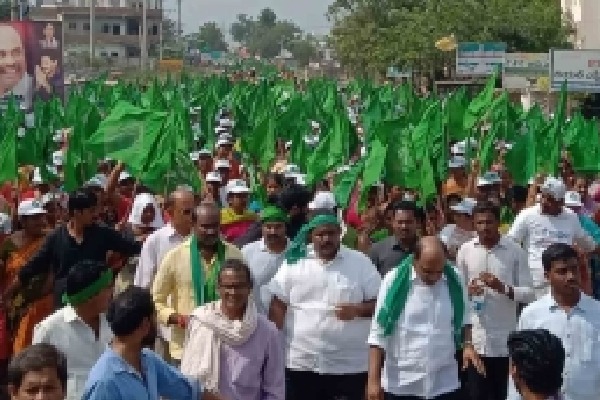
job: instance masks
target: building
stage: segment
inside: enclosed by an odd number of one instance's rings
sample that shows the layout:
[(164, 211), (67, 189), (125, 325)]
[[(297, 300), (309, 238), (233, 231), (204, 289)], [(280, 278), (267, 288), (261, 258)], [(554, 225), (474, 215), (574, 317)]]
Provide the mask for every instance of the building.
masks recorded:
[(572, 21), (575, 32), (572, 38), (572, 42), (575, 48), (580, 49), (600, 49), (600, 0), (561, 0), (561, 5), (566, 17)]
[[(137, 66), (140, 62), (141, 50), (142, 14), (143, 0), (95, 0), (94, 37), (94, 52), (99, 64)], [(34, 6), (30, 8), (29, 19), (34, 20), (63, 20), (63, 28), (65, 56), (64, 60), (66, 65), (72, 64), (80, 59), (85, 66), (85, 60), (89, 60), (90, 36), (90, 0), (36, 0)], [(147, 35), (148, 53), (151, 57), (158, 54), (161, 41), (162, 5), (162, 0), (146, 0), (148, 5), (147, 16), (148, 37)]]

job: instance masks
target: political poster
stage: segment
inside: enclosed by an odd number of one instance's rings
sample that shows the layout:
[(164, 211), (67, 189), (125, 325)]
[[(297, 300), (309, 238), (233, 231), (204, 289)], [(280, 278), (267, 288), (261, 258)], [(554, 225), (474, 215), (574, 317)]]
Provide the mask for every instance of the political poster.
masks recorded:
[(38, 98), (45, 100), (55, 96), (63, 98), (64, 91), (63, 53), (61, 40), (62, 34), (62, 23), (58, 21), (52, 22), (20, 21), (0, 23), (0, 106), (5, 105), (10, 97), (15, 97), (23, 109), (31, 109), (34, 99)]

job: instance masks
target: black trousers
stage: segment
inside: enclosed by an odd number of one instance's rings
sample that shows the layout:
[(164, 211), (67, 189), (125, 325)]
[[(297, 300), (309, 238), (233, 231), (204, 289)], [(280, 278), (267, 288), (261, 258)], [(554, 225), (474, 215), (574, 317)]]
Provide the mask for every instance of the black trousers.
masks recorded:
[(287, 400), (364, 400), (366, 391), (367, 373), (335, 375), (301, 371), (297, 371), (286, 369)]
[[(456, 391), (437, 396), (430, 400), (463, 400), (460, 395), (460, 391)], [(424, 398), (415, 396), (397, 396), (389, 393), (385, 393), (384, 400), (425, 400)]]
[(482, 357), (486, 373), (485, 377), (477, 373), (477, 372), (472, 366), (466, 371), (465, 394), (468, 400), (505, 400), (507, 396), (509, 360), (508, 357)]

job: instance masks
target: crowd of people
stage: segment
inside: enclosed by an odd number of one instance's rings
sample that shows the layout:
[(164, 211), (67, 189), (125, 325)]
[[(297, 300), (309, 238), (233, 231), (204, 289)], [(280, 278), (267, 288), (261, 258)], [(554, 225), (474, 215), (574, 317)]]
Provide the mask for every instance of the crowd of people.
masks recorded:
[[(370, 186), (363, 210), (358, 182), (347, 208), (338, 207), (334, 193), (334, 172), (314, 188), (306, 187), (302, 171), (288, 163), (285, 143), (277, 144), (278, 156), (272, 171), (260, 177), (268, 198), (261, 200), (250, 191), (247, 168), (239, 160), (231, 130), (233, 116), (225, 113), (220, 117), (215, 148), (190, 153), (203, 183), (201, 193), (183, 185), (166, 194), (154, 193), (127, 173), (126, 163), (105, 160), (98, 168), (98, 175), (73, 193), (62, 193), (31, 169), (23, 168), (21, 182), (2, 187), (3, 231), (0, 248), (1, 274), (0, 384), (11, 400), (117, 400), (121, 399), (294, 400), (596, 400), (600, 393), (600, 304), (596, 301), (600, 235), (600, 183), (573, 173), (568, 157), (561, 159), (561, 177), (537, 175), (527, 187), (513, 184), (500, 156), (490, 171), (482, 171), (477, 160), (464, 157), (469, 142), (452, 143), (448, 179), (440, 186), (437, 200), (423, 205), (415, 190), (382, 184)], [(320, 140), (318, 123), (306, 137), (309, 146)]]

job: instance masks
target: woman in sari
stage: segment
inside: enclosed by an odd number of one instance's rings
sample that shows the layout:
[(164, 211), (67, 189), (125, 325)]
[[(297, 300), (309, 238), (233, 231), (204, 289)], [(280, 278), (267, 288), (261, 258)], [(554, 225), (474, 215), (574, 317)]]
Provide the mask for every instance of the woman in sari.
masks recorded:
[[(46, 217), (46, 212), (39, 201), (33, 200), (24, 200), (19, 203), (17, 213), (20, 229), (5, 239), (0, 247), (0, 257), (5, 267), (3, 273), (3, 282), (12, 282), (19, 271), (37, 252), (45, 239)], [(7, 320), (9, 329), (13, 336), (12, 351), (14, 355), (31, 344), (33, 327), (53, 312), (53, 298), (50, 292), (49, 276), (44, 276), (33, 281), (28, 287), (21, 291), (7, 307)]]

